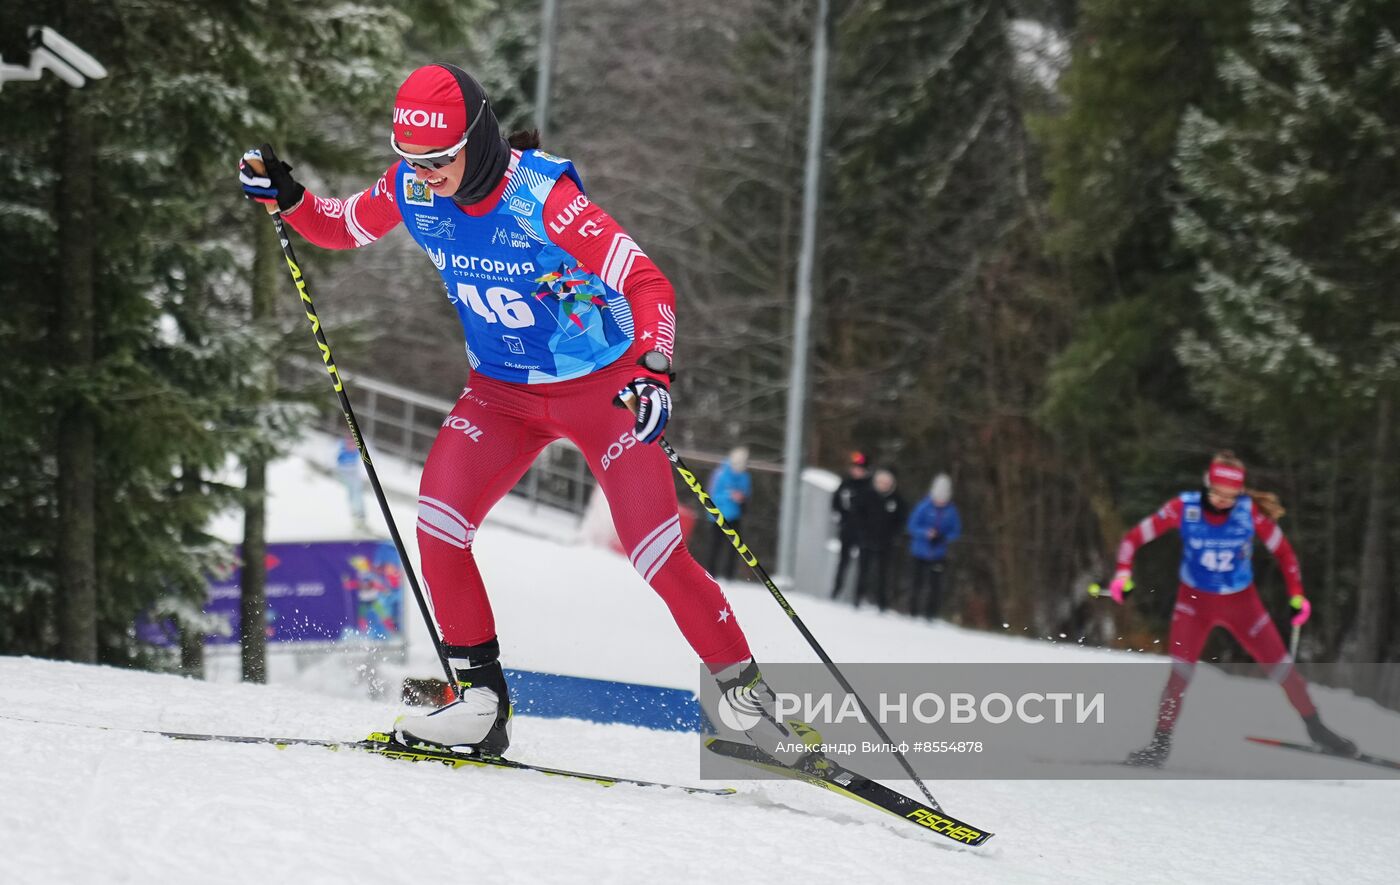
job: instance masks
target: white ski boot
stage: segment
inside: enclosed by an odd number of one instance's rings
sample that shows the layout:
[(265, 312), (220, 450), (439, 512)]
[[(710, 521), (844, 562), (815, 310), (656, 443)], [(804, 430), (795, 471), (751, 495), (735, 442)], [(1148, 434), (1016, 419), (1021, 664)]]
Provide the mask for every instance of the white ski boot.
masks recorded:
[(775, 694), (765, 681), (755, 661), (751, 659), (745, 662), (734, 664), (714, 675), (722, 694), (720, 715), (728, 727), (740, 727), (756, 747), (782, 764), (792, 767), (820, 767), (825, 760), (818, 748), (822, 737), (808, 724), (798, 719), (778, 720)]
[(509, 747), (511, 708), (509, 693), (499, 662), (494, 659), (499, 646), (493, 641), (482, 646), (466, 647), (448, 647), (449, 660), (457, 677), (459, 693), (458, 699), (428, 714), (407, 714), (399, 717), (394, 724), (394, 737), (409, 747), (424, 743), (462, 753), (499, 756)]

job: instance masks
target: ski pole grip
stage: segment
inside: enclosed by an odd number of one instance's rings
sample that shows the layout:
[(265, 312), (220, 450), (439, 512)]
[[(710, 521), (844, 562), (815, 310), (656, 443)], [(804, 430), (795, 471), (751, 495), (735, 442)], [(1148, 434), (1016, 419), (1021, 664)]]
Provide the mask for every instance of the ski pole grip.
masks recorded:
[(617, 407), (627, 409), (636, 416), (640, 403), (637, 395), (629, 388), (624, 388), (614, 399), (613, 404)]
[(1109, 598), (1120, 604), (1125, 597), (1133, 591), (1134, 584), (1131, 578), (1127, 578), (1121, 581), (1116, 577), (1105, 585), (1095, 582), (1088, 585), (1087, 590), (1088, 595), (1093, 598)]
[[(259, 175), (266, 175), (266, 168), (264, 162), (259, 158), (249, 158), (246, 162), (253, 171)], [(278, 215), (280, 210), (275, 202), (270, 204), (263, 204), (266, 210), (269, 215)]]

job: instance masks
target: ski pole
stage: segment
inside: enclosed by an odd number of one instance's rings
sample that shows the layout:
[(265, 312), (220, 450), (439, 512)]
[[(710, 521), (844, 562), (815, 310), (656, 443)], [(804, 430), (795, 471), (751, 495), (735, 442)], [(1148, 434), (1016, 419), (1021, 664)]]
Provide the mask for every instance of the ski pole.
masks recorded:
[[(324, 364), (337, 394), (345, 421), (359, 452), (361, 460), (385, 520), (419, 609), (422, 615), (447, 678), (447, 683), (456, 693), (457, 680), (451, 669), (443, 641), (439, 634), (394, 520), (343, 383), (333, 359), (331, 349), (314, 306), (306, 281), (297, 261), (279, 209), (274, 203), (265, 207), (273, 221), (285, 259), (309, 321)], [(258, 174), (264, 174), (263, 163), (259, 160), (248, 160)]]
[[(897, 743), (888, 735), (874, 714), (844, 676), (810, 631), (770, 577), (753, 552), (748, 548), (734, 528), (727, 524), (723, 516), (694, 474), (688, 469), (679, 454), (663, 435), (656, 441), (688, 488), (694, 493), (715, 524), (724, 532), (741, 558), (764, 585), (843, 689), (855, 699), (866, 719), (881, 739), (892, 748), (892, 752), (910, 778), (919, 788), (932, 808), (937, 811), (943, 810), (906, 758), (897, 748)], [(635, 403), (635, 398), (623, 401), (630, 409)]]
[(1290, 657), (1296, 662), (1302, 624), (1296, 624), (1292, 626), (1290, 644)]

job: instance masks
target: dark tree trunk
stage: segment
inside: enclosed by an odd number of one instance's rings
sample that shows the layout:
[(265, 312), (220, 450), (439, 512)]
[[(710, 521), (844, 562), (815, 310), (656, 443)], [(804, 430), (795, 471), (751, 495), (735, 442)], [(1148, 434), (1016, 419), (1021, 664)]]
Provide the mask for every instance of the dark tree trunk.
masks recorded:
[(93, 243), (94, 145), (89, 90), (66, 91), (61, 126), (62, 161), (58, 195), (58, 240), (65, 245), (55, 332), (58, 360), (68, 378), (69, 396), (59, 415), (56, 454), (59, 523), (56, 554), (60, 611), (60, 654), (68, 660), (93, 663), (98, 657), (95, 490), (96, 482), (96, 419), (88, 399), (78, 393), (86, 379), (95, 376), (95, 247)]
[(1323, 640), (1323, 660), (1337, 660), (1339, 650), (1345, 637), (1344, 613), (1350, 606), (1343, 603), (1338, 594), (1339, 583), (1338, 524), (1338, 487), (1341, 469), (1340, 439), (1333, 437), (1326, 477), (1326, 490), (1324, 502), (1324, 564), (1323, 573), (1327, 597), (1324, 601), (1327, 630)]
[(242, 548), (240, 623), (240, 642), (243, 680), (247, 682), (266, 683), (266, 541), (265, 534), (266, 512), (266, 459), (260, 456), (248, 458), (246, 465), (244, 538)]
[(181, 671), (183, 675), (196, 679), (203, 679), (205, 671), (204, 634), (197, 628), (187, 624), (181, 624), (180, 634)]
[[(267, 457), (260, 452), (246, 458), (246, 469), (240, 641), (242, 653), (242, 677), (245, 682), (266, 683), (266, 566), (266, 483)], [(275, 311), (276, 273), (282, 258), (271, 224), (259, 214), (253, 221), (253, 234), (255, 245), (251, 298), (250, 319), (254, 328), (266, 328)], [(271, 365), (260, 368), (263, 375), (261, 404), (269, 403), (276, 397), (276, 381), (274, 369)]]
[[(1374, 664), (1382, 661), (1389, 639), (1390, 612), (1386, 574), (1386, 553), (1388, 494), (1386, 479), (1389, 466), (1391, 404), (1388, 396), (1383, 395), (1377, 405), (1375, 438), (1369, 473), (1369, 496), (1362, 552), (1355, 625), (1354, 661), (1363, 664)], [(1369, 694), (1366, 674), (1360, 674), (1358, 691)]]

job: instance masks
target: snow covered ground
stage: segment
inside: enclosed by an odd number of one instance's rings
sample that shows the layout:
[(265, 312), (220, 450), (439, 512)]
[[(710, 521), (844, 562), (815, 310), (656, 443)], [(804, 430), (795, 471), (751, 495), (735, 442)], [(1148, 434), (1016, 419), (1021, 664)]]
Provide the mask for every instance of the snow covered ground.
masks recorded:
[[(301, 670), (279, 658), (269, 686), (240, 685), (227, 662), (210, 682), (29, 659), (0, 658), (0, 883), (55, 883), (497, 881), (515, 882), (800, 881), (818, 883), (939, 881), (980, 883), (1149, 882), (1394, 882), (1400, 785), (1392, 781), (950, 781), (931, 785), (948, 811), (998, 834), (983, 850), (961, 851), (882, 814), (798, 783), (738, 782), (739, 796), (719, 797), (562, 781), (520, 772), (413, 766), (346, 751), (177, 742), (124, 728), (354, 739), (387, 726), (399, 710), (395, 701), (370, 701), (355, 677), (360, 658), (347, 655)], [(477, 537), (478, 555), (493, 598), (507, 666), (694, 689), (698, 668), (660, 603), (619, 555), (573, 545), (569, 520), (509, 499)], [(806, 597), (793, 598), (806, 622), (837, 661), (1065, 661), (1114, 653), (931, 626)], [(511, 754), (524, 760), (651, 779), (697, 782), (699, 748), (696, 736), (574, 721), (519, 717)], [(340, 488), (317, 464), (329, 464), (334, 444), (327, 437), (273, 468), (271, 533), (278, 540), (351, 536)], [(811, 661), (813, 657), (781, 611), (757, 584), (733, 584), (726, 589), (762, 661)], [(1389, 714), (1337, 692), (1317, 692), (1334, 727)], [(402, 530), (413, 525), (412, 471), (380, 463)], [(408, 669), (432, 676), (438, 668), (425, 632), (413, 641)], [(1280, 696), (1270, 734), (1299, 739), (1301, 732)], [(1399, 756), (1395, 746), (1366, 748)]]

